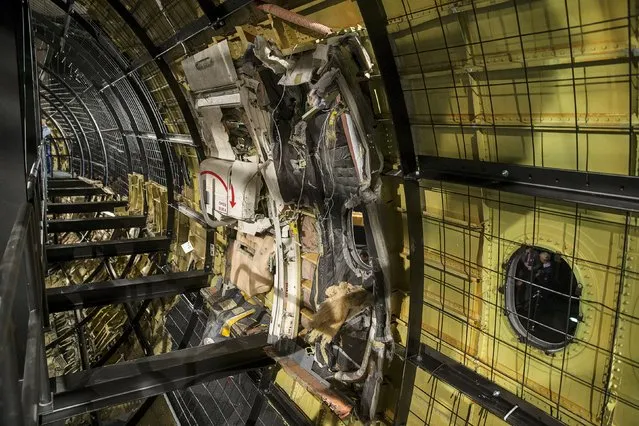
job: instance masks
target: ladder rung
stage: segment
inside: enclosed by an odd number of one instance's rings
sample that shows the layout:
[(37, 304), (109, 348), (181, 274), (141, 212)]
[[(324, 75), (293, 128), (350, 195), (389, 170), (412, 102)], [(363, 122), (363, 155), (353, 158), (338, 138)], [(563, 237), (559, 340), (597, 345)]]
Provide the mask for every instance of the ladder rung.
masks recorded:
[(168, 250), (170, 243), (170, 239), (166, 237), (152, 237), (147, 238), (116, 240), (100, 241), (83, 243), (50, 245), (46, 247), (47, 258), (49, 263), (94, 258), (115, 256), (156, 252)]
[(108, 194), (101, 189), (103, 188), (90, 186), (84, 187), (77, 187), (55, 188), (50, 188), (48, 191), (48, 195), (50, 198), (62, 196), (89, 196), (93, 195)]
[(47, 203), (47, 212), (50, 214), (77, 213), (86, 213), (108, 211), (113, 211), (119, 207), (125, 207), (128, 205), (128, 201), (124, 200), (119, 200), (115, 201), (103, 201), (91, 202), (69, 203)]
[(146, 223), (146, 216), (132, 215), (128, 216), (102, 217), (94, 218), (86, 218), (62, 220), (48, 220), (47, 225), (47, 231), (51, 233), (70, 232), (78, 232), (92, 230), (141, 227), (145, 227)]
[(208, 285), (208, 273), (203, 271), (182, 272), (154, 275), (132, 279), (120, 279), (93, 283), (51, 288), (46, 290), (49, 312), (59, 312), (90, 307), (99, 306), (172, 296), (201, 289)]

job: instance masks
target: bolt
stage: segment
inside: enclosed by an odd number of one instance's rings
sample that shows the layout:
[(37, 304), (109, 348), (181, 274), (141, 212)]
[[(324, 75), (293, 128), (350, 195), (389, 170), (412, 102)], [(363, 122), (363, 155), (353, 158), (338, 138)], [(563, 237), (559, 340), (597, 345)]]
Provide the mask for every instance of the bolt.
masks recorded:
[(500, 395), (500, 391), (496, 390), (494, 392), (493, 390), (492, 396), (495, 397), (499, 397)]
[(504, 177), (508, 177), (509, 175), (509, 171), (505, 169), (501, 172), (501, 175)]

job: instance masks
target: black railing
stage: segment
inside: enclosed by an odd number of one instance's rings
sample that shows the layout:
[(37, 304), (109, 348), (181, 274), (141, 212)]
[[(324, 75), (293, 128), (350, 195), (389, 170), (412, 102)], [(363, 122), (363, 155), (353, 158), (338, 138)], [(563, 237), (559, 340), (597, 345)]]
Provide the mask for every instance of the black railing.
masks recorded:
[[(45, 254), (43, 250), (44, 222), (43, 189), (40, 157), (32, 167), (27, 183), (27, 201), (20, 207), (0, 263), (0, 390), (0, 424), (16, 426), (38, 424), (38, 417), (45, 407), (51, 404), (51, 397), (44, 341), (44, 328), (48, 315), (44, 287), (44, 268), (46, 264)], [(28, 318), (26, 335), (17, 333), (17, 321), (24, 317)], [(18, 312), (25, 306), (15, 301), (25, 295), (27, 312)], [(24, 348), (24, 362), (20, 366), (18, 349)]]

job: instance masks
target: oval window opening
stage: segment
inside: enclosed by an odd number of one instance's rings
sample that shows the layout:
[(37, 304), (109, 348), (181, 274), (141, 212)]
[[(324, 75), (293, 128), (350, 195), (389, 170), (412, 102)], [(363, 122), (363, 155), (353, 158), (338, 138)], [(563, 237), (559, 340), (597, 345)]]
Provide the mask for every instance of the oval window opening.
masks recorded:
[(506, 313), (511, 324), (521, 340), (546, 351), (556, 351), (567, 345), (572, 340), (580, 320), (579, 307), (581, 288), (569, 264), (560, 254), (541, 247), (522, 246), (511, 257), (507, 266), (507, 277), (505, 289)]

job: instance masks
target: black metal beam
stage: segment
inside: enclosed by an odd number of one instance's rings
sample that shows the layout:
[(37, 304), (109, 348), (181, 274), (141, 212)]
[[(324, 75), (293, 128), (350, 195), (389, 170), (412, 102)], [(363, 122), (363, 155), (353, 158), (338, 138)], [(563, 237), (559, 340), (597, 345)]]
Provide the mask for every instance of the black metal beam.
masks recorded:
[[(77, 116), (73, 110), (54, 92), (44, 83), (40, 81), (39, 86), (43, 91), (40, 92), (40, 96), (45, 98), (61, 115), (67, 122), (74, 131), (81, 155), (81, 174), (86, 175), (84, 154), (86, 149), (87, 160), (89, 167), (88, 173), (89, 177), (93, 178), (93, 163), (92, 154), (86, 133)], [(58, 104), (54, 104), (47, 96), (51, 96)], [(67, 113), (76, 124), (75, 127), (67, 116)], [(85, 147), (83, 148), (81, 141), (84, 139)], [(82, 138), (81, 140), (78, 136), (78, 129)], [(62, 110), (62, 109), (66, 110), (66, 115)]]
[(146, 216), (140, 215), (126, 215), (124, 216), (106, 217), (86, 218), (74, 219), (48, 220), (47, 232), (51, 233), (72, 232), (79, 232), (91, 230), (126, 228), (141, 228), (146, 226)]
[(83, 196), (104, 195), (108, 194), (100, 187), (88, 186), (83, 186), (79, 187), (53, 188), (48, 189), (48, 195), (51, 199), (53, 197), (68, 196)]
[(404, 97), (399, 95), (403, 93), (399, 73), (396, 65), (387, 30), (387, 18), (382, 0), (358, 0), (359, 6), (376, 59), (377, 64), (385, 90), (399, 151), (402, 170), (405, 177), (417, 171), (417, 162), (408, 112)]
[(52, 214), (75, 213), (87, 213), (107, 211), (114, 211), (115, 208), (121, 207), (125, 207), (128, 205), (128, 201), (124, 200), (114, 200), (110, 201), (87, 202), (77, 203), (47, 203), (47, 213)]
[(139, 306), (133, 319), (127, 322), (122, 329), (122, 332), (115, 342), (110, 346), (108, 350), (104, 353), (92, 364), (92, 368), (97, 368), (102, 366), (112, 358), (123, 344), (128, 340), (131, 333), (135, 329), (134, 324), (138, 324), (146, 312), (146, 310), (152, 300), (151, 299), (147, 299)]
[(106, 185), (108, 182), (108, 156), (105, 143), (101, 131), (93, 114), (81, 97), (67, 82), (66, 80), (57, 74), (57, 72), (46, 65), (38, 63), (38, 67), (60, 82), (65, 88), (77, 101), (81, 107), (86, 113), (96, 133), (103, 152), (104, 159), (103, 170), (103, 181)]
[(66, 178), (48, 178), (47, 183), (48, 188), (57, 188), (80, 187), (89, 187), (94, 186), (90, 183), (80, 179)]
[[(244, 426), (253, 426), (257, 424), (267, 398), (265, 394), (269, 391), (269, 387), (274, 380), (276, 372), (274, 367), (270, 367), (263, 370), (261, 375), (257, 381), (256, 385), (258, 392), (254, 399), (247, 419)], [(300, 423), (294, 423), (297, 425)]]
[(428, 372), (433, 376), (454, 387), (469, 397), (479, 405), (508, 423), (514, 425), (529, 426), (533, 425), (546, 426), (560, 426), (564, 424), (530, 403), (520, 398), (469, 368), (448, 357), (426, 345), (422, 344), (418, 355), (410, 358), (409, 362)]
[(50, 263), (92, 258), (117, 256), (133, 254), (149, 253), (169, 250), (170, 243), (170, 239), (166, 237), (152, 237), (147, 238), (116, 240), (90, 242), (73, 244), (66, 244), (50, 245), (46, 247), (47, 258)]
[(508, 192), (569, 202), (574, 202), (595, 207), (635, 212), (639, 211), (639, 177), (584, 172), (492, 162), (488, 162), (429, 156), (419, 156), (421, 178), (445, 181)]
[(399, 425), (406, 424), (410, 408), (415, 381), (416, 369), (414, 365), (405, 361), (411, 356), (418, 353), (421, 337), (423, 298), (423, 274), (424, 262), (422, 221), (414, 218), (421, 218), (422, 214), (421, 192), (418, 181), (419, 173), (410, 121), (406, 104), (403, 96), (397, 96), (403, 92), (387, 29), (387, 18), (382, 0), (357, 0), (373, 48), (385, 90), (399, 152), (403, 178), (403, 187), (406, 200), (407, 221), (408, 227), (410, 269), (409, 273), (410, 285), (410, 304), (406, 348), (401, 381), (398, 385), (394, 424)]
[(231, 339), (218, 343), (190, 348), (116, 364), (96, 369), (69, 374), (52, 380), (55, 391), (52, 410), (42, 415), (42, 424), (56, 422), (80, 414), (119, 404), (185, 388), (197, 384), (264, 367), (273, 364), (273, 360), (263, 350), (267, 346), (265, 333)]
[(201, 271), (182, 272), (154, 275), (132, 279), (119, 279), (108, 281), (61, 287), (51, 288), (46, 291), (50, 312), (58, 312), (100, 306), (173, 296), (184, 293), (196, 291), (208, 285), (208, 273)]

